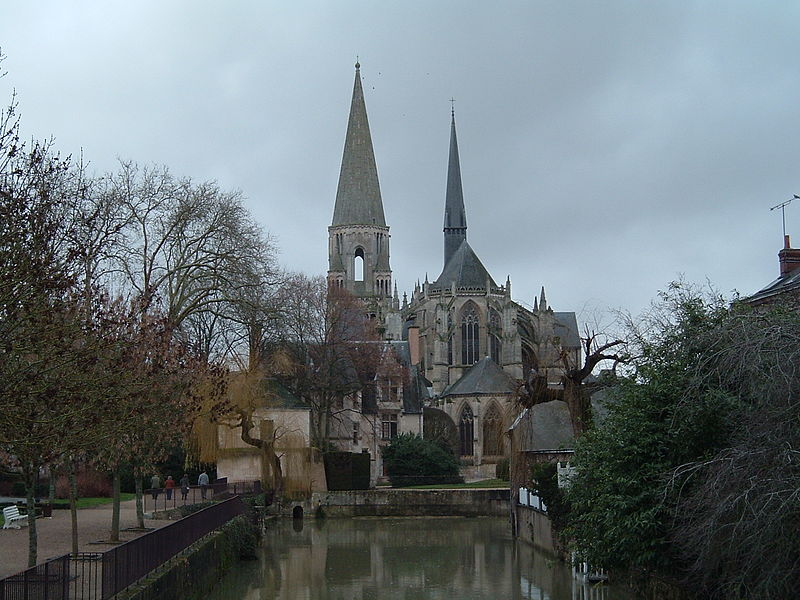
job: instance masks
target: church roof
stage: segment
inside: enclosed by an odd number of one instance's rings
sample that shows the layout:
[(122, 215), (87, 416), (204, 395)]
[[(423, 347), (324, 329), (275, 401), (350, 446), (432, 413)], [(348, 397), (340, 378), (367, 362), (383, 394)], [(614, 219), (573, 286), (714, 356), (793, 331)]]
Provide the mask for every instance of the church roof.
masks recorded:
[(442, 392), (441, 396), (468, 395), (496, 395), (512, 393), (516, 387), (516, 381), (488, 356), (475, 364), (457, 381), (449, 386)]
[(335, 204), (332, 225), (342, 225), (361, 224), (386, 226), (376, 166), (360, 76), (360, 65), (356, 63), (355, 81)]
[(561, 400), (554, 400), (538, 404), (523, 411), (512, 426), (515, 451), (528, 451), (535, 452), (550, 451), (573, 448), (575, 440), (571, 422), (569, 410), (565, 402)]
[(448, 289), (454, 281), (457, 288), (478, 288), (485, 289), (488, 277), (492, 287), (498, 287), (467, 241), (465, 239), (445, 265), (442, 272), (432, 285), (432, 289)]
[(581, 341), (578, 332), (578, 327), (575, 312), (554, 312), (555, 322), (554, 328), (555, 334), (561, 338), (561, 345), (570, 348), (581, 347)]
[(454, 116), (454, 113), (451, 117), (451, 131), (446, 196), (444, 223), (444, 228), (467, 228), (465, 209), (464, 205), (458, 148)]

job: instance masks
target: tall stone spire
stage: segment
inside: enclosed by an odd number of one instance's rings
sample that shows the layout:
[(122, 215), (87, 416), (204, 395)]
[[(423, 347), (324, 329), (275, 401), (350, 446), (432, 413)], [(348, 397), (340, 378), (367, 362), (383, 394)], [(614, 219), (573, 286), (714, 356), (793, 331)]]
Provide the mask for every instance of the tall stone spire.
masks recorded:
[(329, 237), (329, 263), (328, 280), (330, 285), (344, 288), (355, 295), (363, 298), (392, 299), (392, 274), (389, 262), (389, 228), (386, 224), (360, 76), (360, 64), (356, 63), (355, 79), (332, 223), (328, 229)]
[(444, 220), (444, 264), (446, 265), (461, 244), (466, 238), (467, 225), (463, 197), (458, 148), (454, 114), (451, 109), (451, 131)]
[(385, 219), (372, 143), (360, 76), (360, 65), (357, 61), (351, 105), (338, 186), (332, 222), (332, 226), (356, 224), (385, 226)]

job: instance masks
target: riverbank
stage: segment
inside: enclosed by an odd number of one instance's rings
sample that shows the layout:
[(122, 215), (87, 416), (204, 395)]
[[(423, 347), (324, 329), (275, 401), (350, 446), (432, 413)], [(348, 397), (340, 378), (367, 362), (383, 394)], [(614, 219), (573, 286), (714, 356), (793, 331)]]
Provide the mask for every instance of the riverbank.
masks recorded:
[(313, 493), (310, 499), (303, 501), (286, 503), (286, 512), (291, 515), (318, 518), (372, 517), (477, 516), (490, 516), (507, 517), (509, 513), (510, 488), (429, 489), (411, 489), (379, 488), (368, 490), (338, 491)]

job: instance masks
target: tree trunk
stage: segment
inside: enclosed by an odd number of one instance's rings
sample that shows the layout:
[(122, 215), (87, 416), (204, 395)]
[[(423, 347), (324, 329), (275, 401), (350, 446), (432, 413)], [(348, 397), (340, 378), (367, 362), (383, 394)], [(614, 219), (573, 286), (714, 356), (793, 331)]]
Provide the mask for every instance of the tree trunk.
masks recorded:
[(77, 555), (78, 551), (78, 529), (77, 504), (78, 494), (76, 468), (74, 462), (71, 462), (70, 465), (68, 479), (69, 477), (69, 497), (71, 524), (72, 550), (72, 555)]
[(135, 477), (135, 488), (136, 506), (137, 526), (140, 530), (145, 528), (144, 520), (143, 499), (143, 482), (141, 476), (137, 475)]
[(274, 449), (274, 445), (270, 444), (266, 450), (269, 459), (271, 463), (271, 469), (274, 480), (275, 498), (281, 498), (284, 490), (284, 484), (282, 472), (282, 468), (280, 462), (280, 458), (276, 453)]
[(577, 383), (568, 377), (564, 379), (564, 399), (568, 407), (575, 437), (579, 436), (585, 432), (591, 427), (592, 419), (590, 398), (586, 386), (579, 382)]
[(37, 562), (37, 536), (35, 514), (35, 500), (34, 495), (35, 489), (36, 473), (36, 469), (31, 463), (26, 463), (23, 469), (23, 473), (26, 489), (26, 497), (27, 513), (29, 529), (29, 541), (28, 564), (29, 567), (35, 566)]
[(120, 520), (120, 476), (118, 467), (115, 467), (112, 474), (113, 488), (113, 504), (112, 511), (111, 538), (111, 542), (119, 542)]

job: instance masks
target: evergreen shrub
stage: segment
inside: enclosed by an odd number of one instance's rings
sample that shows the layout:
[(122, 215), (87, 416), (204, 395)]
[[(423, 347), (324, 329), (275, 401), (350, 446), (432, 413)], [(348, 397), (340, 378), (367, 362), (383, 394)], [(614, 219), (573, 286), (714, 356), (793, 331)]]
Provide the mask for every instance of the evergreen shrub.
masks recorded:
[(459, 465), (457, 460), (451, 453), (444, 450), (440, 445), (414, 434), (403, 434), (393, 439), (389, 445), (383, 449), (384, 463), (392, 486), (397, 487), (431, 484), (459, 483), (463, 481), (459, 473)]
[(508, 458), (502, 458), (496, 465), (496, 478), (503, 481), (510, 481), (510, 462)]

